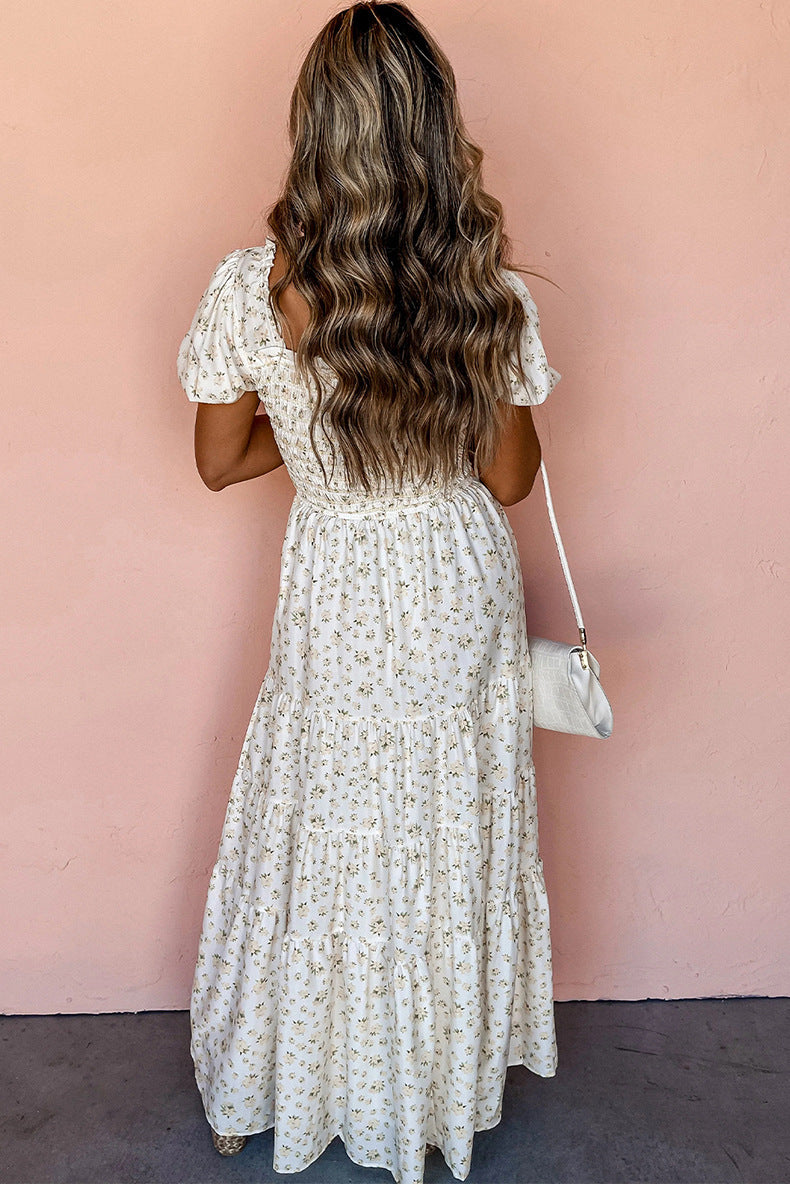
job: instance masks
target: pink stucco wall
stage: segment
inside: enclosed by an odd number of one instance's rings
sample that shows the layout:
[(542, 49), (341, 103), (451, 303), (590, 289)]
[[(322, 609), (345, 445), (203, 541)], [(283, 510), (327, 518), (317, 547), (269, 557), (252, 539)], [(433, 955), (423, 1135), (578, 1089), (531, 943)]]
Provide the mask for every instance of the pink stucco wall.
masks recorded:
[[(733, 0), (462, 4), (433, 0), (418, 8), (454, 60), (470, 129), (488, 151), (487, 183), (503, 200), (520, 259), (560, 284), (531, 280), (550, 360), (564, 377), (536, 418), (591, 643), (615, 707), (615, 735), (606, 742), (536, 733), (541, 843), (551, 906), (557, 1000), (787, 993), (790, 986), (787, 914), (788, 820), (788, 346), (790, 21), (787, 4)], [(292, 490), (285, 471), (214, 495), (201, 485), (192, 456), (193, 415), (175, 377), (175, 351), (214, 262), (233, 247), (262, 241), (261, 209), (273, 198), (286, 160), (285, 109), (301, 52), (333, 7), (253, 2), (112, 6), (84, 0), (73, 6), (12, 6), (1, 51), (12, 90), (3, 127), (3, 387), (5, 396), (3, 619), (3, 930), (0, 1005), (5, 1012), (91, 1012), (186, 1007), (205, 892), (240, 745), (267, 661), (282, 534)], [(574, 640), (574, 626), (538, 483), (531, 498), (508, 511), (520, 539), (531, 632)]]

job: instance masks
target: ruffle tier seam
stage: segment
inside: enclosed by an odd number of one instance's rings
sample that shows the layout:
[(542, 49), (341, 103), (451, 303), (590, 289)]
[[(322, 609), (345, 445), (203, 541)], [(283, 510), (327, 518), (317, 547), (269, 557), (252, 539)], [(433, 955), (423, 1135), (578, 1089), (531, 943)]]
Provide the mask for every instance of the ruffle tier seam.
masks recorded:
[(512, 687), (517, 705), (521, 706), (522, 684), (526, 687), (527, 698), (531, 692), (531, 680), (518, 674), (502, 675), (486, 684), (478, 700), (451, 706), (443, 710), (430, 712), (426, 714), (397, 717), (385, 717), (376, 714), (362, 715), (348, 714), (338, 709), (333, 711), (316, 705), (307, 706), (288, 691), (275, 689), (274, 682), (276, 678), (270, 669), (265, 675), (257, 704), (269, 703), (278, 717), (286, 712), (296, 718), (307, 720), (314, 718), (340, 725), (373, 725), (389, 728), (443, 721), (452, 716), (470, 717), (476, 722), (491, 706), (494, 700), (509, 697), (496, 693), (505, 685)]
[[(483, 923), (478, 929), (455, 921), (449, 929), (455, 937), (478, 948), (487, 945), (489, 932), (507, 918), (517, 932), (525, 908), (529, 916), (529, 900), (546, 899), (547, 893), (542, 858), (538, 855), (516, 873), (514, 879), (515, 890), (512, 899), (506, 897), (485, 902), (482, 907)], [(280, 933), (282, 944), (289, 946), (321, 946), (341, 944), (355, 946), (365, 957), (380, 956), (382, 949), (389, 947), (392, 951), (391, 962), (404, 963), (429, 956), (427, 946), (421, 950), (405, 948), (392, 933), (379, 939), (358, 937), (342, 926), (315, 935), (299, 933), (290, 925)], [(250, 889), (245, 887), (234, 904), (234, 914), (249, 917), (251, 912), (258, 919), (272, 912), (268, 908), (249, 902)], [(433, 921), (432, 935), (446, 932)]]

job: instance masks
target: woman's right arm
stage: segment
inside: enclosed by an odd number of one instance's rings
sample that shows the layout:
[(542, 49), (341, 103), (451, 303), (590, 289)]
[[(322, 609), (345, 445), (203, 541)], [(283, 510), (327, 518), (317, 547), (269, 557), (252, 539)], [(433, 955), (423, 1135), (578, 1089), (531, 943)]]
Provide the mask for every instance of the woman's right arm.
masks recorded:
[(526, 498), (532, 489), (541, 462), (541, 447), (532, 419), (531, 406), (511, 404), (502, 402), (504, 420), (498, 453), (493, 464), (481, 476), (481, 480), (503, 506), (510, 506)]

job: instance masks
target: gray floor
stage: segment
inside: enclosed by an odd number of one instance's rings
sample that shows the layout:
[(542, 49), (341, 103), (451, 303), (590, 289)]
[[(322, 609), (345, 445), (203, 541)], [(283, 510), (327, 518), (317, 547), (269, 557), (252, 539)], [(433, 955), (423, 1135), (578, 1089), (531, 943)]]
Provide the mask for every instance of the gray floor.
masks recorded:
[[(476, 1135), (469, 1184), (527, 1184), (637, 1182), (788, 1184), (790, 1176), (790, 999), (749, 998), (672, 1001), (556, 1003), (559, 1063), (556, 1077), (542, 1080), (521, 1066), (508, 1069), (502, 1123)], [(94, 1016), (0, 1017), (0, 1179), (5, 1184), (143, 1184), (294, 1181), (309, 1184), (394, 1184), (390, 1172), (359, 1167), (348, 1160), (339, 1137), (311, 1167), (290, 1176), (272, 1172), (273, 1130), (253, 1137), (238, 1157), (222, 1158), (214, 1149), (195, 1084), (189, 1050), (189, 1017), (185, 1011)], [(426, 1161), (425, 1184), (452, 1184), (453, 1178), (439, 1152)]]

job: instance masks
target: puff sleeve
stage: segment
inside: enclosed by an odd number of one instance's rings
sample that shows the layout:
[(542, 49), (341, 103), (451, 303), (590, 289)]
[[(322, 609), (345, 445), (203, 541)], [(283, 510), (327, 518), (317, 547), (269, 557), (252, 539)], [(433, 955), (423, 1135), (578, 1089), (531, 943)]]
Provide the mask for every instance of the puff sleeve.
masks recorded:
[(235, 403), (246, 390), (256, 390), (239, 336), (237, 300), (239, 292), (238, 269), (242, 248), (229, 253), (216, 265), (205, 291), (200, 299), (189, 329), (182, 339), (177, 356), (177, 373), (188, 399), (193, 402), (216, 403)]
[(538, 310), (526, 284), (518, 273), (508, 270), (505, 274), (511, 286), (522, 301), (527, 318), (521, 340), (521, 352), (528, 383), (526, 387), (522, 384), (515, 371), (511, 376), (512, 403), (518, 405), (535, 405), (543, 403), (561, 378), (561, 374), (549, 365), (540, 335), (540, 324)]

